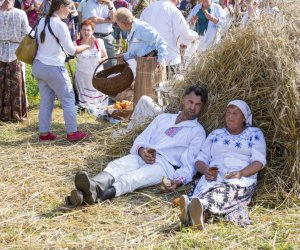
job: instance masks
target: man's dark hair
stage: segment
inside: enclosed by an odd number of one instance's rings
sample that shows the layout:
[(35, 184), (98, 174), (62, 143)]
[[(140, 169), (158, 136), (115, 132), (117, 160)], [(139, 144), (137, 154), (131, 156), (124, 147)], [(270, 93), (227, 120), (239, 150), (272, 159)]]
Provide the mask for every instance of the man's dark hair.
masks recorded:
[(201, 96), (201, 100), (204, 105), (207, 102), (208, 94), (206, 89), (202, 87), (195, 85), (193, 85), (187, 88), (186, 89), (184, 93), (184, 96), (188, 95), (193, 92), (194, 92), (196, 96)]

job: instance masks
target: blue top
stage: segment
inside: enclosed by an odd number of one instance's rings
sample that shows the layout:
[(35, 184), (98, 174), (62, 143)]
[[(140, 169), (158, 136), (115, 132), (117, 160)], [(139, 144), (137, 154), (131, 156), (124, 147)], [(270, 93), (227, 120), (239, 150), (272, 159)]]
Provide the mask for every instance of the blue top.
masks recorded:
[(157, 61), (160, 63), (164, 61), (167, 54), (167, 45), (165, 41), (152, 26), (145, 22), (141, 21), (137, 19), (134, 19), (130, 33), (128, 35), (128, 51), (124, 55), (124, 59), (127, 60), (138, 57), (141, 57), (149, 53), (154, 50), (158, 50), (158, 57)]

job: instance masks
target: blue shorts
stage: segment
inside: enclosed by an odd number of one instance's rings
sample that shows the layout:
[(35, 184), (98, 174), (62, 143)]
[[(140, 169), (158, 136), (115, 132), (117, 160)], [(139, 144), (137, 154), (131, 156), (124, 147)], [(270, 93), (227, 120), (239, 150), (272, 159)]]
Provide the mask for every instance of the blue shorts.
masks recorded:
[(122, 31), (119, 27), (113, 27), (114, 33), (113, 31), (113, 35), (116, 40), (120, 40), (120, 39), (122, 35), (122, 39), (127, 39), (127, 32)]

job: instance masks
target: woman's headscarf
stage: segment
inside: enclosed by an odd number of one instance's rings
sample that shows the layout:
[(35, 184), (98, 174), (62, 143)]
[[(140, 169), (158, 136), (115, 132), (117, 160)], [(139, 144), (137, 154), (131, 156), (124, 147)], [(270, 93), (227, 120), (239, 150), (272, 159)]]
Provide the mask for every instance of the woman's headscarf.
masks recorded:
[(233, 100), (228, 103), (227, 108), (229, 105), (233, 105), (239, 108), (243, 114), (245, 118), (246, 126), (252, 126), (252, 113), (249, 106), (248, 105), (245, 101), (241, 100)]

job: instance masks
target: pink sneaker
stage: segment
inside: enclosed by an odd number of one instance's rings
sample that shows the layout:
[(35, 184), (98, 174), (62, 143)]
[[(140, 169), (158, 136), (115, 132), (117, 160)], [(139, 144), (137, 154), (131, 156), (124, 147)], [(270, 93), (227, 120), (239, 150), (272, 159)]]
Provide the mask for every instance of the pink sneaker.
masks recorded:
[(39, 141), (51, 141), (55, 140), (59, 138), (60, 137), (50, 132), (49, 131), (47, 135), (39, 135)]
[(76, 133), (71, 134), (67, 134), (67, 140), (72, 142), (74, 141), (78, 141), (88, 137), (88, 133), (87, 132), (79, 131), (74, 132)]

